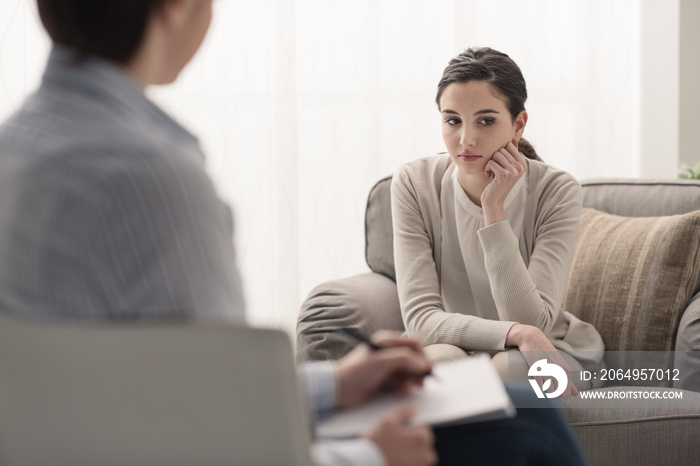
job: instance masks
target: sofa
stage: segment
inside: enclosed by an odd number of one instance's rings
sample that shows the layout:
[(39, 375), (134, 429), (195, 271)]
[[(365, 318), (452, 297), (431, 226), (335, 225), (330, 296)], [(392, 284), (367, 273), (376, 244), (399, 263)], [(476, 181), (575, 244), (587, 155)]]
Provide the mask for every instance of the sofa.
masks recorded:
[[(606, 363), (608, 368), (622, 367), (618, 380), (598, 381), (590, 392), (633, 391), (640, 398), (591, 402), (580, 397), (561, 403), (591, 465), (692, 465), (700, 462), (700, 319), (700, 195), (700, 181), (600, 179), (583, 181), (584, 209), (569, 282), (563, 308), (596, 326), (606, 343)], [(335, 331), (339, 328), (352, 328), (367, 336), (380, 329), (404, 330), (395, 281), (390, 196), (391, 176), (378, 181), (369, 194), (365, 217), (366, 259), (370, 272), (326, 282), (313, 289), (299, 311), (297, 327), (297, 361), (337, 359), (352, 349), (354, 343)], [(669, 374), (680, 373), (682, 377), (651, 380), (624, 378), (624, 368), (652, 366)], [(650, 400), (647, 396), (660, 396), (669, 392), (681, 393), (682, 399)]]

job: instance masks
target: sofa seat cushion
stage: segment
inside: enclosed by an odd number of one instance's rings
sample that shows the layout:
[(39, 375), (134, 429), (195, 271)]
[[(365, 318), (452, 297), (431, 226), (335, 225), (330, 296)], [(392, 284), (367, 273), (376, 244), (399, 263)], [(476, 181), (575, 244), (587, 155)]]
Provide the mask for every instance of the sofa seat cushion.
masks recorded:
[(700, 210), (687, 214), (662, 217), (623, 217), (584, 207), (576, 243), (570, 277), (564, 302), (564, 309), (595, 326), (601, 334), (608, 351), (672, 351), (675, 335), (683, 311), (692, 297), (700, 270)]
[[(662, 399), (656, 400), (646, 399), (641, 396), (644, 392), (668, 392), (668, 389), (645, 388), (621, 389), (633, 391), (639, 394), (637, 399), (621, 400), (586, 400), (581, 397), (571, 398), (563, 402), (564, 411), (574, 430), (591, 465), (603, 465), (612, 464), (611, 460), (624, 458), (625, 462), (614, 461), (614, 464), (627, 464), (636, 466), (665, 464), (672, 465), (689, 465), (696, 464), (700, 455), (700, 443), (696, 441), (700, 436), (700, 394), (682, 390), (682, 399)], [(598, 392), (605, 393), (622, 390), (618, 387), (592, 390), (588, 393)]]

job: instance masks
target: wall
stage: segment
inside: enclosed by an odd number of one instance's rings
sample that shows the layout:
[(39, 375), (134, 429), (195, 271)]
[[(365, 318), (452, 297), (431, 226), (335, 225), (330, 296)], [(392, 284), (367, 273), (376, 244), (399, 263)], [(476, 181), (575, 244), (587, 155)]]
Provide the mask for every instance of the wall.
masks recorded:
[(680, 74), (679, 78), (680, 90), (680, 104), (679, 141), (680, 161), (690, 166), (694, 166), (700, 163), (700, 151), (698, 147), (698, 138), (700, 126), (700, 2), (696, 0), (680, 0)]
[[(639, 144), (636, 174), (640, 177), (657, 178), (672, 178), (676, 176), (679, 163), (679, 121), (680, 85), (679, 48), (680, 0), (641, 0), (640, 43), (638, 51), (640, 55), (640, 77), (639, 112), (631, 111), (630, 117), (639, 119)], [(635, 148), (629, 149), (636, 152)]]

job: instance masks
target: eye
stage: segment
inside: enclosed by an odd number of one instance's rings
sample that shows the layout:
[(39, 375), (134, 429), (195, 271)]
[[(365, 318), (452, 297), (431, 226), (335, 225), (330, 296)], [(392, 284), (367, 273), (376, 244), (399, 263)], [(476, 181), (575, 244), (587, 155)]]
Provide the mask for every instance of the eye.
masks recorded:
[(448, 125), (452, 125), (453, 126), (458, 124), (461, 123), (461, 120), (457, 118), (450, 118), (445, 120), (445, 121)]
[(484, 118), (477, 120), (477, 124), (484, 126), (490, 126), (495, 123), (495, 119), (491, 118)]

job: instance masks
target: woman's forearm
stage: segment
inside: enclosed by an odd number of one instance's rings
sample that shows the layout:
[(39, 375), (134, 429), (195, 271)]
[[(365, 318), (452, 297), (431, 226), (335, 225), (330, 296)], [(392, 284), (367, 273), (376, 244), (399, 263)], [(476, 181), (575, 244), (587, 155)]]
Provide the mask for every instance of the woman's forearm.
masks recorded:
[(498, 314), (501, 320), (513, 321), (534, 326), (547, 333), (556, 319), (556, 313), (553, 303), (547, 301), (538, 288), (531, 277), (520, 253), (518, 240), (513, 233), (510, 225), (506, 220), (479, 230), (479, 235), (485, 255), (485, 264)]

